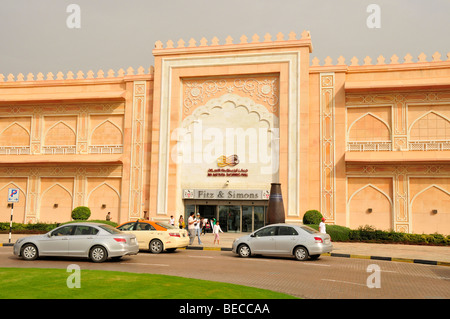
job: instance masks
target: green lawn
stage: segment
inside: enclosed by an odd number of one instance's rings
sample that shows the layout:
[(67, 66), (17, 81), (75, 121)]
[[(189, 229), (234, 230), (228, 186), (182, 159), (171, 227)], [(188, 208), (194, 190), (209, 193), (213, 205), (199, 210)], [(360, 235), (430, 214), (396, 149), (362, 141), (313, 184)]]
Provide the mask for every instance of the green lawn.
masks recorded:
[(210, 299), (290, 299), (295, 297), (286, 294), (238, 285), (163, 275), (143, 274), (112, 271), (80, 270), (80, 288), (67, 288), (67, 279), (74, 273), (61, 269), (13, 268), (0, 268), (0, 299), (76, 299), (80, 298), (87, 299)]

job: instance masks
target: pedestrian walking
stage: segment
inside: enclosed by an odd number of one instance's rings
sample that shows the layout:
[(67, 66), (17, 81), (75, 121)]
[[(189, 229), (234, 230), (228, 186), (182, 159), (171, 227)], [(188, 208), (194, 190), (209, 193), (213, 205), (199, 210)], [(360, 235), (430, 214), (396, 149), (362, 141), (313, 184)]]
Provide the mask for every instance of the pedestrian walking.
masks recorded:
[(196, 230), (195, 227), (196, 225), (194, 216), (194, 212), (191, 212), (189, 217), (188, 220), (188, 229), (190, 240), (189, 246), (190, 245), (192, 245), (196, 234)]
[(216, 243), (217, 240), (217, 244), (220, 244), (220, 237), (219, 232), (221, 232), (223, 233), (219, 224), (219, 222), (218, 220), (214, 226), (213, 230), (214, 238), (214, 246)]
[(175, 224), (175, 218), (174, 220), (173, 215), (171, 215), (170, 218), (170, 223), (169, 221), (170, 225), (174, 226)]
[(322, 220), (319, 225), (319, 232), (322, 233), (326, 234), (326, 229), (325, 218), (322, 218)]
[(180, 229), (184, 229), (185, 228), (185, 224), (184, 219), (182, 215), (181, 214), (178, 222), (178, 225)]
[(198, 238), (198, 244), (201, 245), (202, 245), (201, 238), (200, 240), (201, 232), (201, 222), (200, 215), (198, 212), (197, 217), (195, 220), (195, 236), (199, 237)]
[(206, 231), (206, 227), (208, 223), (208, 219), (207, 218), (203, 218), (202, 221), (202, 235), (205, 235)]
[(111, 216), (109, 211), (106, 216), (106, 221), (111, 221)]

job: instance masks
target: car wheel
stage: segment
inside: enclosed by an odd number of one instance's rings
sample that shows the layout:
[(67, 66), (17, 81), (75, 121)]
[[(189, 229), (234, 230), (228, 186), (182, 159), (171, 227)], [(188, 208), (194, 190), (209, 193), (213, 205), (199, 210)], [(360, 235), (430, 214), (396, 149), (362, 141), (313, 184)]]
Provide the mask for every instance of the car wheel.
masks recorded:
[(105, 248), (101, 246), (94, 246), (90, 251), (90, 252), (89, 256), (91, 261), (94, 262), (98, 263), (103, 262), (107, 259), (107, 252)]
[(238, 255), (243, 258), (246, 258), (250, 256), (251, 254), (251, 252), (249, 246), (243, 244), (238, 247)]
[(160, 240), (156, 239), (155, 239), (151, 241), (149, 245), (150, 252), (156, 254), (161, 253), (163, 250), (163, 244)]
[(34, 260), (38, 258), (38, 251), (35, 245), (33, 244), (26, 244), (22, 247), (21, 251), (21, 255), (23, 259), (28, 260)]
[(294, 255), (297, 260), (302, 261), (306, 260), (308, 257), (308, 250), (304, 247), (296, 247), (294, 251)]

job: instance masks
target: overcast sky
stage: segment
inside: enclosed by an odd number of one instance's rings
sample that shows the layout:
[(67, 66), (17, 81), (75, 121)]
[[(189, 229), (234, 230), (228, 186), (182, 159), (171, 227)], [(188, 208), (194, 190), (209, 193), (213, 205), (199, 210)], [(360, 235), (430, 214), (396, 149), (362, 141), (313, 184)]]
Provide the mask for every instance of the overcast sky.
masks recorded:
[[(313, 44), (312, 58), (316, 56), (322, 61), (327, 56), (332, 57), (334, 63), (341, 54), (346, 58), (347, 64), (354, 55), (361, 60), (368, 55), (374, 60), (382, 53), (387, 59), (396, 54), (402, 59), (408, 52), (416, 59), (422, 51), (430, 58), (435, 51), (441, 52), (443, 60), (450, 51), (450, 0), (126, 0), (0, 0), (0, 74), (37, 73), (77, 71), (104, 70), (143, 66), (147, 69), (153, 62), (152, 51), (155, 41), (160, 40), (165, 43), (169, 40), (176, 42), (181, 38), (185, 40), (207, 38), (209, 43), (216, 35), (222, 45), (229, 34), (237, 43), (243, 34), (249, 37), (256, 33), (262, 38), (266, 32), (274, 36), (279, 32), (286, 34), (293, 31), (300, 35), (303, 30), (310, 30)], [(369, 4), (377, 4), (381, 10), (380, 19), (380, 28), (369, 28), (366, 22), (371, 13), (366, 12)], [(80, 28), (69, 28), (66, 22), (71, 13), (65, 12), (70, 4), (77, 4), (80, 8)]]

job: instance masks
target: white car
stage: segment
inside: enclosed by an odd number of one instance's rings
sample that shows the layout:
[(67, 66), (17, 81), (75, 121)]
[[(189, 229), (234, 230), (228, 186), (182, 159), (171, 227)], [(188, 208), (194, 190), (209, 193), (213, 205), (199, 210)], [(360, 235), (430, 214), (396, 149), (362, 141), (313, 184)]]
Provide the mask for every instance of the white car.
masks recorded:
[(330, 236), (319, 232), (310, 227), (304, 225), (272, 224), (261, 228), (251, 234), (239, 238), (234, 241), (232, 247), (232, 251), (242, 257), (247, 257), (258, 254), (263, 255), (282, 255), (293, 256), (298, 260), (304, 261), (309, 257), (316, 260), (321, 254), (331, 252), (333, 248)]
[(21, 257), (26, 260), (34, 260), (39, 257), (46, 256), (86, 257), (95, 262), (102, 262), (110, 258), (116, 259), (128, 255), (136, 255), (139, 251), (136, 236), (121, 232), (109, 225), (96, 223), (72, 223), (63, 225), (45, 234), (25, 237), (17, 240), (14, 245), (13, 250), (14, 254)]

